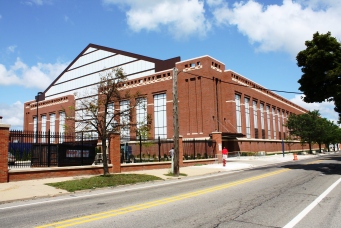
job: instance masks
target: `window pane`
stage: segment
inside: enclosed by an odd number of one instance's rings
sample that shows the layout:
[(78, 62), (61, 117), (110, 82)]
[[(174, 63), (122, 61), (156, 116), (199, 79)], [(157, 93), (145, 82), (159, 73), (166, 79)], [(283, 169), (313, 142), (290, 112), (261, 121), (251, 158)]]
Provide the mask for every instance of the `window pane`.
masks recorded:
[(166, 94), (157, 94), (159, 95), (154, 95), (154, 116), (155, 120), (154, 125), (155, 138), (159, 138), (157, 137), (163, 138), (167, 138), (167, 127), (166, 108)]

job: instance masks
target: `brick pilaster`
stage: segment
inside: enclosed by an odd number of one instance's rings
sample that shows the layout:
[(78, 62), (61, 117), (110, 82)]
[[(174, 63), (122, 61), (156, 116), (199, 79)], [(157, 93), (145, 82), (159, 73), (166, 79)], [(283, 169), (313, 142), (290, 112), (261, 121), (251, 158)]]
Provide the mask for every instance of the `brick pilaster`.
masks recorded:
[(110, 158), (112, 166), (111, 173), (121, 173), (120, 150), (120, 134), (112, 134), (110, 138)]
[(8, 182), (8, 153), (9, 135), (9, 131), (10, 125), (0, 123), (0, 183)]
[(212, 140), (214, 140), (216, 142), (215, 153), (219, 163), (222, 162), (222, 133), (220, 132), (212, 132)]

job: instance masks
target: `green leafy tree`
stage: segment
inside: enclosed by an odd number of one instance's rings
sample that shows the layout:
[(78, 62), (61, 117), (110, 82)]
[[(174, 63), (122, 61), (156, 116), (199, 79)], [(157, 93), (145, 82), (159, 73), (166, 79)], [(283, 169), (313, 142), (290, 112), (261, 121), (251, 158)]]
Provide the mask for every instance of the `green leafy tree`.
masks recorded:
[(291, 148), (295, 143), (296, 139), (297, 141), (296, 137), (289, 133), (287, 133), (287, 134), (284, 140), (285, 140), (285, 144), (286, 144), (289, 150), (289, 154), (291, 152)]
[(308, 111), (310, 112), (298, 115), (293, 114), (289, 116), (288, 120), (285, 126), (288, 128), (290, 134), (294, 135), (299, 137), (302, 143), (307, 142), (309, 146), (309, 150), (311, 154), (312, 150), (311, 150), (313, 142), (318, 142), (320, 134), (321, 134), (322, 130), (320, 126), (319, 125), (318, 119), (320, 118), (320, 113), (316, 110), (312, 111)]
[(315, 110), (304, 114), (296, 115), (290, 115), (287, 122), (285, 126), (289, 129), (290, 135), (293, 135), (299, 137), (302, 143), (306, 142), (309, 144), (310, 154), (311, 152), (311, 144), (316, 142), (319, 146), (319, 150), (322, 151), (322, 145), (325, 144), (328, 149), (330, 144), (336, 144), (340, 142), (341, 138), (341, 129), (336, 125), (332, 122), (326, 119), (320, 117), (319, 111)]
[(336, 144), (340, 143), (341, 139), (341, 129), (335, 124), (331, 121), (329, 121), (325, 119), (325, 123), (327, 130), (325, 134), (323, 136), (323, 143), (324, 143), (326, 148), (330, 151), (329, 146), (332, 144)]
[(299, 90), (303, 92), (305, 96), (303, 99), (307, 103), (329, 101), (334, 101), (335, 111), (339, 113), (339, 122), (341, 119), (341, 45), (336, 38), (332, 37), (330, 32), (321, 35), (317, 32), (313, 35), (313, 39), (305, 42), (306, 49), (299, 52), (296, 58), (297, 64), (301, 69), (303, 75), (298, 81), (300, 84)]

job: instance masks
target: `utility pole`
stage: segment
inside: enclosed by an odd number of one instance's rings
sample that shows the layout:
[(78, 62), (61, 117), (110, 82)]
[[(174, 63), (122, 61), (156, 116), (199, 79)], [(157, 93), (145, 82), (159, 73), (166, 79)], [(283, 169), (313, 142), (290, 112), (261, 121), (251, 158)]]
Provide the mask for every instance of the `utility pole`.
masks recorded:
[(178, 111), (178, 99), (177, 72), (178, 74), (177, 68), (174, 67), (173, 70), (173, 118), (174, 138), (174, 158), (173, 163), (174, 161), (173, 170), (172, 169), (174, 177), (175, 176), (179, 176), (179, 130)]

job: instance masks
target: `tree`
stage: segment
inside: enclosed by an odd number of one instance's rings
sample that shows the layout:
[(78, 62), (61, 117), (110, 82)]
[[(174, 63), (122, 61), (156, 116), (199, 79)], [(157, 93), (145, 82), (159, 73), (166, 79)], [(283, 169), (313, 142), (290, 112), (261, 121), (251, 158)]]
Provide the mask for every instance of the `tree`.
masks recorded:
[(131, 131), (130, 126), (134, 125), (140, 127), (144, 132), (147, 131), (147, 121), (143, 121), (133, 124), (132, 117), (133, 110), (140, 104), (139, 102), (141, 97), (138, 92), (132, 95), (131, 95), (129, 90), (124, 90), (121, 88), (125, 85), (127, 78), (121, 68), (114, 68), (109, 70), (105, 70), (99, 73), (100, 80), (99, 84), (95, 87), (95, 93), (89, 94), (88, 96), (82, 95), (83, 98), (77, 100), (76, 108), (80, 111), (76, 112), (75, 119), (79, 124), (76, 128), (82, 131), (92, 131), (97, 133), (102, 143), (101, 148), (103, 159), (103, 164), (104, 176), (109, 174), (106, 150), (107, 152), (107, 142), (113, 133), (120, 133), (121, 137), (127, 137)]
[(331, 121), (329, 121), (325, 119), (325, 127), (327, 128), (326, 132), (323, 136), (323, 143), (324, 143), (326, 148), (327, 148), (329, 152), (330, 150), (329, 148), (330, 144), (336, 144), (340, 143), (341, 139), (341, 129), (335, 124)]
[(321, 132), (320, 126), (318, 124), (318, 120), (320, 117), (319, 111), (315, 110), (314, 111), (310, 111), (307, 113), (302, 114), (298, 115), (292, 114), (294, 115), (290, 115), (285, 125), (288, 129), (290, 134), (300, 137), (300, 139), (302, 143), (307, 142), (309, 145), (309, 150), (311, 154), (311, 144), (315, 142), (318, 142)]
[(336, 125), (332, 122), (326, 119), (320, 117), (319, 111), (315, 110), (307, 113), (302, 114), (298, 115), (290, 115), (286, 124), (284, 125), (289, 129), (290, 135), (294, 135), (300, 137), (301, 143), (308, 142), (310, 150), (311, 153), (311, 143), (318, 143), (320, 152), (322, 148), (322, 144), (325, 144), (328, 149), (331, 143), (334, 144), (339, 143), (341, 139), (341, 129)]
[(313, 40), (305, 42), (306, 49), (299, 52), (296, 58), (298, 67), (300, 67), (303, 74), (298, 81), (300, 84), (299, 90), (305, 94), (303, 101), (310, 103), (314, 102), (333, 101), (335, 106), (334, 110), (339, 113), (339, 121), (341, 121), (341, 44), (333, 37), (332, 37), (330, 32), (323, 34), (316, 32), (313, 36)]
[(296, 139), (297, 140), (294, 136), (289, 133), (288, 133), (284, 140), (285, 140), (285, 144), (286, 143), (289, 150), (289, 154), (291, 152), (291, 148), (295, 143)]

